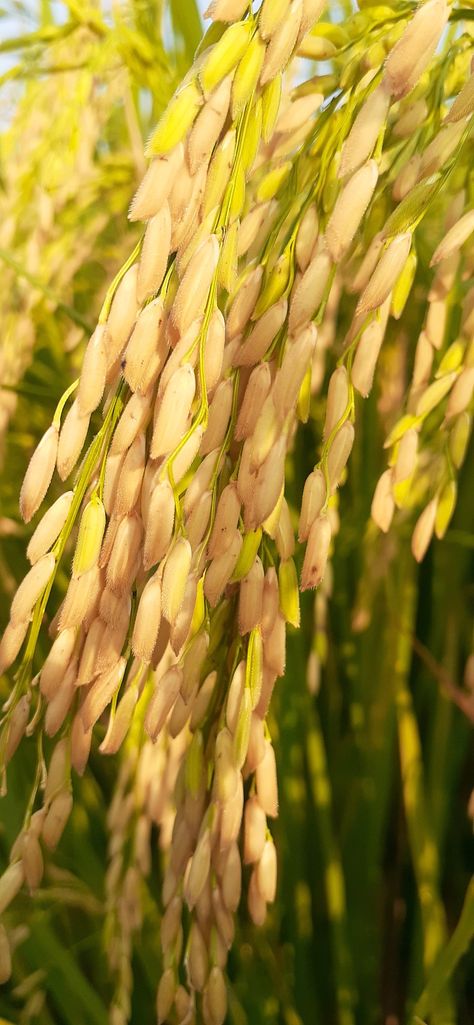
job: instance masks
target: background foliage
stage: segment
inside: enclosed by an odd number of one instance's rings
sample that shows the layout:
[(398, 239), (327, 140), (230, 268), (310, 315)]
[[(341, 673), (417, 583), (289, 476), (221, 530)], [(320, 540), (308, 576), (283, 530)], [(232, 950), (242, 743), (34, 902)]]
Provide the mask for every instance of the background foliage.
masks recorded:
[[(389, 380), (404, 382), (404, 354), (389, 336), (378, 386), (360, 410), (356, 448), (341, 499), (341, 523), (330, 586), (303, 602), (303, 629), (290, 638), (288, 665), (273, 705), (272, 730), (278, 753), (281, 806), (277, 829), (280, 870), (279, 898), (266, 926), (257, 932), (242, 915), (229, 969), (232, 982), (229, 1020), (238, 1025), (257, 1022), (314, 1025), (412, 1021), (414, 1013), (439, 1025), (474, 1022), (473, 958), (465, 952), (474, 928), (474, 895), (469, 885), (472, 826), (467, 812), (472, 773), (469, 755), (469, 718), (474, 717), (472, 698), (462, 679), (472, 642), (473, 489), (466, 458), (456, 516), (443, 543), (435, 542), (420, 569), (414, 565), (407, 536), (381, 538), (368, 523), (374, 486), (383, 467), (383, 440), (390, 411)], [(192, 58), (202, 28), (194, 0), (131, 0), (126, 4), (10, 0), (0, 14), (0, 87), (0, 382), (1, 508), (0, 531), (0, 627), (6, 623), (10, 598), (26, 569), (24, 550), (29, 529), (19, 525), (16, 499), (30, 452), (49, 423), (58, 397), (77, 372), (90, 324), (94, 325), (106, 285), (136, 241), (124, 214), (143, 169), (143, 142)], [(14, 979), (0, 994), (0, 1014), (8, 1023), (52, 1025), (106, 1025), (114, 983), (106, 971), (107, 915), (104, 922), (105, 824), (119, 759), (93, 758), (84, 780), (76, 782), (75, 810), (54, 863), (47, 866), (46, 885), (31, 899), (23, 895), (7, 913), (15, 938)], [(133, 1024), (150, 1021), (159, 962), (159, 850), (157, 846), (141, 935), (135, 946)], [(32, 740), (17, 755), (0, 815), (0, 848), (4, 860), (17, 833), (33, 762)], [(322, 414), (316, 399), (310, 425), (301, 431), (290, 471), (297, 495), (313, 463)]]

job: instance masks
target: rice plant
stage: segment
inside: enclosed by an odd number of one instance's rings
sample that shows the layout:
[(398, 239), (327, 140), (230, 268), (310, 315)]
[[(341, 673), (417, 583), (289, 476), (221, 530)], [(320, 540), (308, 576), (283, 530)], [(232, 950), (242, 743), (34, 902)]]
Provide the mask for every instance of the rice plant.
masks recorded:
[(202, 21), (194, 2), (143, 0), (112, 6), (68, 1), (6, 12), (35, 21), (0, 45), (0, 54), (13, 54), (3, 75), (0, 260), (3, 266), (0, 416), (2, 439), (2, 608), (0, 753), (3, 873), (0, 877), (0, 1008), (6, 1022), (216, 1025), (231, 1023), (469, 1025), (474, 997), (471, 944), (474, 931), (469, 740), (474, 713), (472, 420), (474, 380), (472, 5), (442, 1), (349, 4), (320, 0), (213, 0)]

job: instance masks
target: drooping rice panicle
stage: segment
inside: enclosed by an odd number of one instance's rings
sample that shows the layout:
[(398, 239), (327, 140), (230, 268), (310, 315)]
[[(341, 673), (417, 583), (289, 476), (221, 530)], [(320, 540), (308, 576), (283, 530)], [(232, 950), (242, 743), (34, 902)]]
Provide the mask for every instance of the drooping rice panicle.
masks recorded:
[[(106, 756), (131, 746), (134, 766), (123, 764), (111, 810), (106, 916), (116, 990), (110, 1018), (114, 1025), (130, 1020), (132, 939), (142, 917), (140, 878), (149, 876), (150, 831), (159, 825), (167, 864), (162, 893), (162, 974), (157, 983), (157, 1019), (222, 1025), (227, 1012), (226, 967), (244, 880), (249, 916), (259, 926), (275, 897), (278, 859), (270, 821), (278, 816), (277, 763), (267, 718), (273, 691), (285, 671), (287, 627), (300, 624), (299, 592), (318, 587), (315, 610), (316, 641), (308, 678), (315, 691), (322, 657), (316, 638), (324, 632), (332, 550), (339, 526), (338, 495), (355, 443), (358, 407), (373, 387), (385, 335), (398, 331), (417, 285), (418, 261), (428, 259), (435, 269), (418, 338), (411, 338), (412, 378), (407, 398), (399, 401), (386, 441), (391, 459), (375, 490), (371, 517), (384, 533), (399, 514), (411, 522), (413, 555), (421, 561), (433, 535), (444, 537), (456, 504), (456, 477), (464, 459), (470, 432), (474, 373), (471, 273), (473, 220), (469, 202), (470, 86), (447, 83), (452, 40), (444, 34), (450, 11), (444, 0), (429, 0), (417, 9), (368, 8), (371, 48), (366, 59), (349, 33), (343, 49), (313, 29), (324, 7), (320, 2), (265, 0), (262, 5), (216, 0), (208, 8), (215, 25), (147, 143), (148, 167), (129, 208), (130, 221), (143, 226), (141, 238), (111, 284), (87, 347), (78, 381), (65, 394), (27, 469), (20, 497), (21, 514), (27, 524), (41, 507), (56, 469), (68, 488), (39, 520), (26, 550), (32, 566), (15, 594), (0, 648), (1, 672), (18, 663), (0, 731), (2, 773), (25, 733), (35, 729), (55, 739), (43, 793), (37, 782), (9, 867), (0, 881), (0, 903), (6, 908), (24, 883), (37, 889), (43, 873), (42, 844), (56, 848), (72, 808), (71, 770), (83, 774), (94, 737), (105, 726), (99, 749)], [(300, 425), (308, 420), (317, 397), (324, 405), (322, 430), (296, 518), (289, 504), (284, 471)], [(293, 84), (301, 55), (332, 60), (331, 79)], [(340, 877), (329, 825), (324, 816), (328, 902)], [(59, 566), (68, 576), (68, 588), (59, 609), (49, 600)], [(443, 120), (431, 116), (438, 81), (452, 103)], [(49, 613), (49, 654), (41, 661), (37, 641)], [(432, 241), (432, 209), (446, 218), (446, 233)], [(345, 942), (333, 922), (340, 971), (345, 972)], [(455, 286), (463, 289), (460, 325), (451, 314)], [(339, 315), (348, 328), (339, 345)]]

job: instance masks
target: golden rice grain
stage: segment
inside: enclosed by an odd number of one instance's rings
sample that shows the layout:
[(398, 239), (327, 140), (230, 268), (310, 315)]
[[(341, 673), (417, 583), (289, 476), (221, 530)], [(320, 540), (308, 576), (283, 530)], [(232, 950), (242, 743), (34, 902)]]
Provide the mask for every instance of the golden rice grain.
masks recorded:
[(385, 65), (384, 79), (393, 95), (398, 99), (408, 93), (414, 86), (431, 60), (447, 21), (449, 10), (446, 0), (427, 0), (416, 12), (414, 16), (409, 22), (402, 36), (390, 52)]
[(232, 22), (241, 18), (245, 12), (248, 5), (247, 0), (212, 0), (211, 4), (204, 13), (205, 18), (211, 18), (218, 21), (228, 21)]
[(52, 802), (47, 812), (42, 831), (42, 838), (44, 842), (49, 849), (54, 850), (59, 842), (72, 810), (73, 802), (72, 793), (64, 789)]
[(386, 120), (390, 103), (390, 93), (382, 81), (370, 94), (363, 104), (353, 124), (343, 147), (340, 161), (339, 172), (339, 177), (345, 177), (354, 173), (372, 154), (379, 134)]
[(262, 86), (274, 79), (276, 75), (282, 71), (288, 63), (297, 41), (301, 22), (303, 5), (301, 0), (292, 0), (285, 17), (280, 22), (272, 33), (266, 52), (260, 79)]
[(239, 441), (249, 437), (253, 432), (261, 409), (269, 393), (271, 385), (271, 372), (269, 362), (256, 366), (252, 371), (249, 377), (241, 403), (234, 434)]
[(155, 215), (167, 200), (173, 183), (178, 174), (184, 156), (182, 143), (178, 143), (176, 147), (168, 153), (152, 160), (147, 171), (131, 204), (129, 215), (130, 221), (147, 220)]
[(105, 386), (107, 367), (107, 333), (105, 325), (98, 325), (87, 346), (84, 356), (77, 395), (77, 402), (80, 413), (84, 416), (90, 415), (98, 406), (102, 398)]
[(138, 309), (137, 286), (139, 266), (136, 262), (126, 272), (119, 284), (114, 296), (107, 321), (107, 369), (111, 368), (127, 343), (136, 319)]
[(289, 329), (292, 334), (304, 326), (315, 316), (324, 295), (331, 267), (331, 257), (322, 245), (318, 252), (312, 259), (300, 280), (296, 282), (291, 295), (289, 317)]
[(192, 257), (181, 281), (173, 304), (172, 313), (175, 325), (181, 334), (185, 332), (195, 318), (201, 314), (204, 308), (217, 265), (220, 249), (216, 235), (210, 235), (208, 239), (204, 241)]
[(403, 269), (411, 247), (412, 237), (410, 232), (406, 232), (393, 239), (383, 251), (373, 273), (363, 291), (357, 306), (356, 312), (360, 314), (369, 312), (381, 306), (389, 294)]
[(208, 100), (200, 112), (194, 124), (188, 140), (187, 151), (191, 172), (193, 173), (203, 164), (207, 163), (214, 147), (219, 138), (226, 119), (229, 107), (232, 83), (232, 77), (227, 75), (210, 95)]
[(27, 557), (32, 564), (38, 561), (52, 546), (57, 539), (63, 527), (70, 509), (73, 496), (73, 492), (69, 491), (60, 496), (46, 512), (38, 524), (29, 542), (27, 549)]
[(169, 454), (179, 442), (185, 431), (190, 409), (195, 395), (196, 385), (194, 370), (190, 364), (186, 364), (176, 370), (169, 382), (162, 398), (158, 400), (155, 410), (155, 415), (153, 433), (151, 444), (151, 455), (153, 459)]
[(20, 650), (26, 635), (29, 624), (29, 618), (21, 622), (14, 623), (8, 622), (1, 639), (0, 644), (0, 673), (4, 673), (14, 662)]
[(426, 505), (419, 518), (415, 526), (412, 537), (412, 552), (417, 562), (421, 562), (425, 555), (432, 538), (434, 530), (437, 506), (437, 498), (435, 497)]
[(169, 205), (165, 202), (160, 210), (149, 220), (143, 242), (138, 270), (137, 283), (137, 300), (140, 305), (160, 288), (166, 270), (171, 243), (171, 217)]
[(360, 223), (373, 195), (378, 179), (378, 168), (375, 160), (370, 160), (357, 170), (346, 183), (338, 197), (327, 226), (325, 236), (329, 252), (334, 262), (339, 262), (347, 251), (353, 240)]
[(22, 484), (19, 503), (21, 516), (25, 522), (29, 522), (41, 504), (50, 484), (56, 463), (58, 447), (58, 429), (56, 425), (52, 424), (40, 441), (31, 458)]
[(53, 552), (41, 557), (32, 567), (26, 575), (17, 590), (12, 602), (10, 612), (10, 621), (14, 627), (29, 620), (32, 609), (44, 591), (54, 571), (56, 561)]
[(23, 885), (24, 877), (24, 870), (21, 861), (16, 861), (9, 864), (8, 866), (0, 877), (0, 913), (3, 913), (10, 904)]
[(273, 340), (285, 321), (287, 310), (287, 303), (286, 299), (281, 299), (267, 310), (256, 322), (245, 340), (237, 351), (234, 361), (236, 366), (253, 366), (261, 360)]
[(90, 420), (90, 414), (82, 415), (77, 400), (71, 406), (67, 414), (61, 429), (57, 451), (57, 465), (59, 476), (63, 481), (69, 476), (77, 462), (82, 451), (88, 432)]

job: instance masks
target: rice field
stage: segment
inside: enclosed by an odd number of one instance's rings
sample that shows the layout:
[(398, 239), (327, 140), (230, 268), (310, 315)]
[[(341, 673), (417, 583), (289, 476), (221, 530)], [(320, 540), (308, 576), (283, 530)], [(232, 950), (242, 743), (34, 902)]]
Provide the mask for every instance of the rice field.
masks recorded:
[(215, 0), (203, 11), (191, 0), (8, 2), (0, 12), (0, 777), (0, 1023), (7, 1025), (260, 1025), (470, 1025), (474, 1020), (473, 762), (471, 736), (474, 708), (472, 412), (474, 389), (472, 4), (310, 0)]

